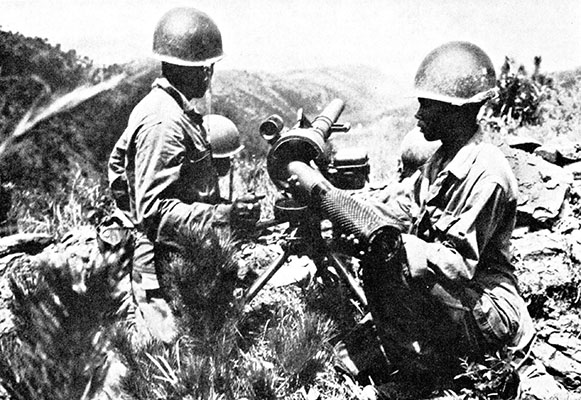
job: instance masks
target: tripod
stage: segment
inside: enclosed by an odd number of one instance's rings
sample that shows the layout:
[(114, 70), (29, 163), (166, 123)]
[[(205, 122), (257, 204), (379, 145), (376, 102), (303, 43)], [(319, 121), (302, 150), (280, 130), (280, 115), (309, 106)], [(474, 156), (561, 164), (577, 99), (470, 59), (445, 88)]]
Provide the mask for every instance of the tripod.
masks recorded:
[(341, 258), (338, 252), (333, 251), (329, 243), (323, 236), (321, 230), (321, 219), (308, 210), (306, 206), (300, 206), (291, 199), (284, 199), (275, 205), (275, 220), (266, 225), (289, 222), (289, 226), (286, 231), (288, 235), (287, 239), (283, 245), (283, 254), (276, 258), (249, 288), (245, 296), (245, 303), (248, 304), (286, 262), (291, 255), (306, 256), (312, 260), (317, 268), (317, 274), (323, 277), (331, 272), (327, 269), (328, 262), (345, 282), (362, 305), (366, 307), (368, 303), (362, 288), (352, 275), (347, 266)]

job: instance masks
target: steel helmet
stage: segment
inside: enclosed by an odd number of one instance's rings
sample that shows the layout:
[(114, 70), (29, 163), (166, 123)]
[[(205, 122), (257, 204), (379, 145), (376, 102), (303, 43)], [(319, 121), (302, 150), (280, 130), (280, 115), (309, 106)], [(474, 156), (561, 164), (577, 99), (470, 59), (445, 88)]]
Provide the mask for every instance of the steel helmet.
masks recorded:
[(468, 42), (450, 42), (439, 47), (430, 52), (423, 60), (415, 76), (415, 97), (430, 99), (457, 105), (461, 105), (469, 103), (478, 103), (489, 99), (495, 96), (496, 77), (494, 67), (488, 55), (476, 45)]
[(240, 137), (238, 129), (231, 120), (223, 116), (215, 114), (210, 114), (203, 117), (203, 124), (207, 132), (209, 141), (212, 147), (212, 156), (215, 158), (227, 158), (233, 156), (241, 151), (244, 147), (240, 142)]
[(186, 66), (206, 66), (214, 63), (223, 57), (222, 41), (221, 34), (217, 26), (209, 16), (195, 8), (180, 7), (169, 10), (159, 21), (154, 32), (153, 45), (153, 53), (158, 60), (177, 65)]

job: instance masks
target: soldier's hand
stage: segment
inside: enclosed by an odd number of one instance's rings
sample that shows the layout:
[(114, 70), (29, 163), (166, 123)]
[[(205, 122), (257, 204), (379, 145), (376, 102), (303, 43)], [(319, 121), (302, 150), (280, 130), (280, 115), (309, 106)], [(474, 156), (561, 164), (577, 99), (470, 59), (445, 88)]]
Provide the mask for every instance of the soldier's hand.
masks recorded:
[(262, 195), (247, 194), (234, 200), (231, 210), (230, 219), (231, 226), (235, 229), (244, 230), (250, 230), (255, 228), (261, 213), (261, 207), (260, 200), (266, 196)]
[(424, 279), (433, 276), (434, 274), (433, 270), (428, 265), (426, 251), (426, 243), (422, 240), (413, 235), (407, 234), (402, 234), (403, 245), (406, 251), (407, 264), (406, 269), (406, 274), (408, 278), (415, 279)]

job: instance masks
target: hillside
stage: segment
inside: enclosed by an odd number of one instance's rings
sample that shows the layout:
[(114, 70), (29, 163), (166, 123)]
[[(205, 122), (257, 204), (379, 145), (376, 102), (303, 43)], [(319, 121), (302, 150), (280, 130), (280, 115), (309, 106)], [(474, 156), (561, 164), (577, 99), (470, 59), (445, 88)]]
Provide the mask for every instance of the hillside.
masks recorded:
[[(78, 57), (74, 51), (66, 53), (38, 38), (33, 39), (6, 32), (1, 32), (3, 39), (0, 45), (0, 83), (2, 87), (0, 102), (0, 138), (6, 146), (0, 153), (0, 181), (50, 189), (68, 182), (67, 176), (73, 175), (80, 169), (83, 174), (97, 180), (102, 177), (108, 156), (114, 143), (124, 129), (131, 109), (148, 91), (153, 80), (159, 73), (158, 66), (146, 61), (100, 69), (93, 66), (90, 60)], [(348, 104), (342, 120), (365, 125), (375, 122), (389, 103), (389, 92), (384, 91), (388, 79), (375, 70), (360, 66), (291, 72), (283, 76), (243, 71), (221, 71), (218, 65), (213, 84), (212, 111), (229, 117), (237, 124), (242, 134), (247, 155), (265, 155), (266, 145), (258, 135), (258, 126), (265, 118), (274, 113), (281, 115), (287, 124), (294, 124), (297, 110), (301, 107), (311, 119), (333, 98), (339, 97)], [(34, 120), (34, 116), (40, 119), (14, 137), (19, 123)], [(116, 78), (123, 78), (88, 96), (91, 86), (106, 85)]]

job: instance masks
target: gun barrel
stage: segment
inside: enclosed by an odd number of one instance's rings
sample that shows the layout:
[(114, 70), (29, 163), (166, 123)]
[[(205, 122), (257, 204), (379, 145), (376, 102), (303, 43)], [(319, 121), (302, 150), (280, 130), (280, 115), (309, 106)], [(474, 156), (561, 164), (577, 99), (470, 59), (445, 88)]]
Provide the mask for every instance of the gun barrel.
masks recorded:
[(287, 167), (288, 175), (297, 180), (295, 184), (304, 190), (310, 195), (321, 192), (326, 192), (334, 187), (324, 177), (320, 172), (312, 168), (302, 161), (290, 161)]
[(336, 122), (343, 111), (345, 106), (345, 102), (340, 99), (333, 99), (325, 108), (313, 121), (311, 125), (320, 132), (325, 142), (329, 137), (331, 133), (331, 128), (335, 122)]
[(314, 200), (319, 204), (320, 208), (329, 220), (343, 232), (347, 235), (353, 235), (365, 249), (377, 236), (393, 238), (399, 237), (399, 228), (396, 222), (379, 215), (372, 207), (359, 201), (345, 192), (334, 187), (319, 171), (300, 161), (293, 161), (288, 164), (288, 174), (294, 177), (296, 185), (305, 191)]

